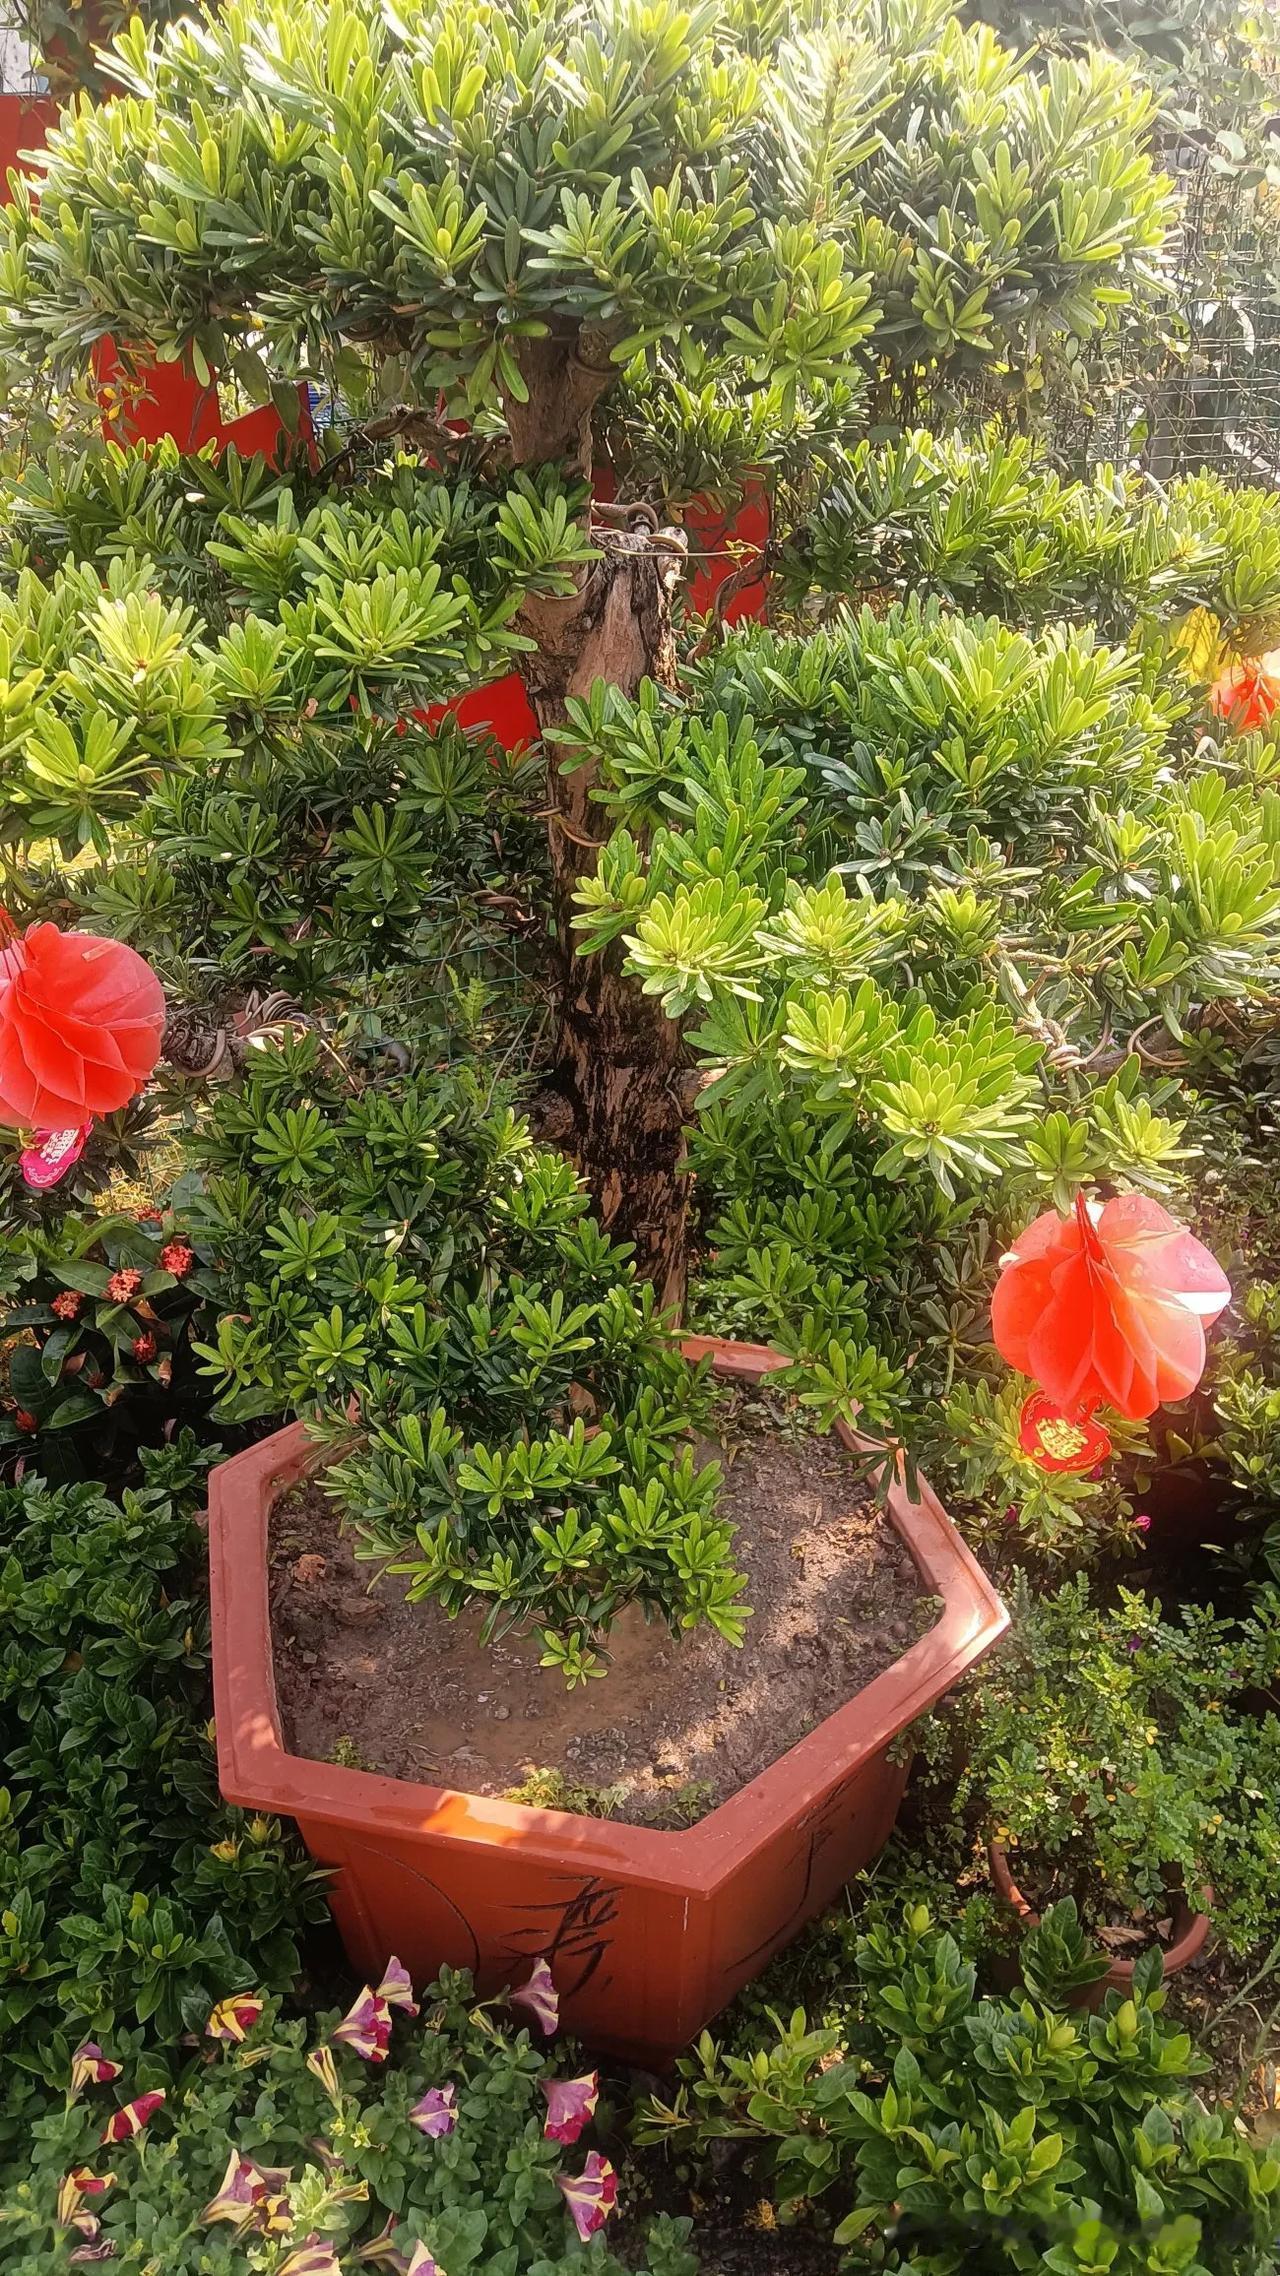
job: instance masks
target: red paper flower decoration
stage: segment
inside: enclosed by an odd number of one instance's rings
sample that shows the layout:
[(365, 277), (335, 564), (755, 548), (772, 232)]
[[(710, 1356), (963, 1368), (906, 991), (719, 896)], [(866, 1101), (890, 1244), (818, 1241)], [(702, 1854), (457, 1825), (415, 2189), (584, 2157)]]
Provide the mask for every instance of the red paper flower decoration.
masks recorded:
[(1035, 1392), (1025, 1401), (1020, 1414), (1019, 1446), (1045, 1471), (1076, 1472), (1090, 1470), (1109, 1457), (1113, 1447), (1108, 1433), (1087, 1411), (1077, 1416), (1062, 1413), (1043, 1392)]
[(1225, 668), (1210, 690), (1210, 708), (1239, 734), (1266, 726), (1280, 705), (1280, 649), (1259, 656), (1239, 659)]
[(1053, 1211), (1040, 1216), (1020, 1235), (1001, 1272), (992, 1303), (992, 1336), (1003, 1359), (1035, 1382), (1061, 1417), (1083, 1418), (1104, 1401), (1129, 1419), (1145, 1419), (1161, 1404), (1187, 1396), (1199, 1381), (1206, 1362), (1205, 1331), (1230, 1300), (1230, 1286), (1212, 1254), (1153, 1199), (1129, 1194), (1099, 1204), (1079, 1195), (1074, 1214), (1065, 1220)]
[(145, 1085), (158, 1060), (165, 1021), (165, 1001), (160, 983), (144, 959), (123, 943), (41, 922), (20, 936), (8, 918), (0, 919), (0, 1121), (44, 1134), (78, 1128), (129, 1103)]

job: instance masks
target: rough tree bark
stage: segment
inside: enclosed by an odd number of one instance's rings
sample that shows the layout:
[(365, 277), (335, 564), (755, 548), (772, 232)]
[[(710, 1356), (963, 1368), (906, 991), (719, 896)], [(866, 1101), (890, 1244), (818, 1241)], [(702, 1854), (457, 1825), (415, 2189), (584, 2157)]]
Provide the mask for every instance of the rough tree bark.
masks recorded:
[[(687, 1181), (681, 1173), (686, 1105), (681, 1079), (685, 1064), (681, 1031), (623, 970), (619, 947), (589, 956), (575, 954), (572, 921), (574, 888), (593, 869), (602, 832), (591, 767), (563, 775), (564, 746), (547, 742), (547, 810), (559, 963), (559, 1026), (551, 1076), (548, 1133), (564, 1146), (590, 1187), (601, 1221), (616, 1238), (634, 1243), (637, 1263), (668, 1304), (681, 1301), (686, 1273)], [(565, 599), (532, 598), (521, 612), (521, 627), (537, 644), (521, 665), (531, 703), (543, 731), (565, 724), (569, 699), (587, 695), (597, 679), (633, 695), (645, 677), (672, 686), (677, 669), (670, 603), (684, 570), (685, 540), (680, 530), (656, 528), (651, 509), (638, 508), (634, 515), (591, 526), (601, 557), (582, 572), (576, 593)], [(592, 413), (617, 370), (608, 363), (608, 336), (584, 332), (529, 343), (520, 360), (530, 400), (506, 405), (514, 461), (525, 466), (553, 461), (572, 474), (592, 475)]]

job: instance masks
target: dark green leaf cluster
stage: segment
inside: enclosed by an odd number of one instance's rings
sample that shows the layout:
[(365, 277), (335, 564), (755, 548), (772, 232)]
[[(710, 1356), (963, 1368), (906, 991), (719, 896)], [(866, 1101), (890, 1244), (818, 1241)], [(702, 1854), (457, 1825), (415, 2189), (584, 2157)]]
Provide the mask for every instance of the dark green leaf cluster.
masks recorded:
[(1179, 1620), (1164, 1621), (1158, 1603), (1123, 1588), (1114, 1607), (1090, 1604), (1087, 1582), (1077, 1579), (1042, 1597), (1015, 1583), (1013, 1630), (964, 1697), (959, 1712), (967, 1758), (956, 1806), (979, 1803), (983, 1831), (1009, 1845), (1015, 1874), (1036, 1875), (1051, 1891), (1070, 1891), (1091, 1920), (1136, 1908), (1155, 1913), (1169, 1904), (1170, 1875), (1195, 1897), (1208, 1885), (1217, 1930), (1240, 1951), (1280, 1929), (1276, 1892), (1280, 1852), (1277, 1769), (1280, 1764), (1280, 1719), (1252, 1714), (1250, 1694), (1269, 1689), (1280, 1666), (1280, 1593), (1263, 1586), (1246, 1621), (1228, 1621), (1203, 1608), (1185, 1607)]
[(593, 1646), (629, 1602), (679, 1628), (706, 1620), (737, 1641), (745, 1618), (728, 1527), (716, 1517), (718, 1465), (695, 1466), (688, 1429), (708, 1405), (706, 1374), (683, 1363), (651, 1288), (596, 1224), (579, 1180), (466, 1065), (433, 1073), (325, 1050), (310, 1036), (255, 1055), (243, 1086), (220, 1097), (192, 1141), (206, 1175), (188, 1210), (196, 1235), (218, 1261), (224, 1317), (201, 1358), (219, 1390), (219, 1413), (238, 1418), (300, 1408), (338, 1456), (327, 1475), (366, 1556), (409, 1577), (411, 1598), (437, 1600), (451, 1616), (476, 1601), (486, 1606), (486, 1638), (528, 1621), (541, 1629), (546, 1656), (573, 1683), (603, 1669)]
[(1237, 634), (1246, 652), (1267, 645), (1264, 629), (1280, 604), (1280, 525), (1270, 491), (1229, 486), (1211, 474), (1187, 475), (1160, 487), (1136, 470), (1099, 465), (1084, 479), (1065, 479), (1035, 436), (1004, 436), (994, 429), (982, 437), (911, 432), (889, 442), (866, 440), (826, 459), (820, 493), (803, 501), (800, 530), (780, 549), (779, 584), (799, 605), (816, 588), (839, 598), (863, 593), (933, 593), (961, 607), (993, 612), (1029, 629), (1062, 618), (1101, 625), (1109, 635), (1127, 638), (1144, 619), (1167, 619), (1194, 605), (1207, 607)]
[(161, 1453), (142, 1455), (148, 1483), (113, 1502), (94, 1484), (53, 1489), (34, 1478), (0, 1490), (0, 2028), (7, 2063), (60, 2084), (79, 2039), (140, 2027), (169, 2039), (200, 2022), (212, 2001), (258, 1977), (283, 1985), (297, 1968), (293, 1930), (321, 1909), (314, 1875), (273, 1823), (224, 1809), (218, 1800), (209, 1713), (206, 1621), (189, 1577), (195, 1544), (189, 1509), (208, 1463), (188, 1434)]
[(978, 1997), (975, 1969), (922, 1903), (908, 1908), (899, 1928), (881, 1924), (858, 1941), (854, 2003), (847, 2028), (808, 2032), (803, 2010), (755, 2057), (722, 2057), (709, 2036), (680, 2066), (683, 2081), (673, 2101), (650, 2104), (642, 2135), (702, 2147), (729, 2135), (769, 2145), (769, 2163), (784, 2204), (832, 2191), (849, 2210), (836, 2231), (861, 2264), (947, 2276), (1051, 2270), (1055, 2276), (1266, 2276), (1280, 2201), (1280, 2160), (1251, 2145), (1226, 2114), (1208, 2112), (1191, 2085), (1207, 2067), (1187, 2035), (1164, 2025), (1160, 1956), (1154, 1950), (1136, 1967), (1132, 1998), (1110, 1991), (1097, 2015), (1064, 2012), (1066, 1996), (1098, 1972), (1069, 1900), (1055, 1907), (1021, 1949), (1025, 1996)]

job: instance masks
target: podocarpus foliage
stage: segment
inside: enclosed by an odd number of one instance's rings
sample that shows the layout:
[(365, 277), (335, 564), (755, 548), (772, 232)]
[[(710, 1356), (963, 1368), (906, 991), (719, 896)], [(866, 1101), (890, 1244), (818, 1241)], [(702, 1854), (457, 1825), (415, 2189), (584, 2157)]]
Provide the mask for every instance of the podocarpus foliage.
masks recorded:
[[(21, 197), (4, 222), (0, 277), (9, 343), (68, 368), (108, 330), (265, 391), (306, 371), (334, 382), (368, 434), (407, 438), (442, 469), (425, 525), (386, 554), (374, 534), (316, 565), (313, 590), (280, 584), (284, 646), (297, 633), (331, 669), (315, 700), (377, 709), (393, 685), (442, 695), (519, 657), (547, 746), (549, 839), (560, 968), (555, 1074), (563, 1131), (612, 1229), (635, 1240), (644, 1269), (673, 1293), (684, 1275), (684, 997), (646, 960), (639, 990), (619, 948), (594, 925), (579, 959), (570, 954), (576, 889), (598, 864), (597, 745), (572, 709), (602, 685), (631, 700), (643, 682), (676, 683), (673, 606), (687, 566), (682, 508), (698, 492), (732, 501), (748, 480), (765, 485), (782, 525), (802, 509), (869, 410), (894, 413), (990, 364), (1012, 376), (1073, 355), (1143, 281), (1161, 234), (1167, 194), (1141, 150), (1149, 106), (1118, 67), (1101, 59), (1034, 72), (941, 6), (718, 5), (440, 6), (394, 12), (341, 0), (297, 8), (280, 1), (150, 35), (136, 22), (115, 46), (119, 101), (69, 113), (50, 144), (37, 205)], [(757, 928), (757, 901), (728, 852), (691, 919), (720, 952)], [(467, 473), (500, 483), (483, 562), (455, 568), (447, 557)], [(588, 505), (586, 487), (607, 444), (623, 506)], [(276, 667), (258, 645), (241, 657), (250, 678)], [(444, 418), (470, 423), (462, 445)]]

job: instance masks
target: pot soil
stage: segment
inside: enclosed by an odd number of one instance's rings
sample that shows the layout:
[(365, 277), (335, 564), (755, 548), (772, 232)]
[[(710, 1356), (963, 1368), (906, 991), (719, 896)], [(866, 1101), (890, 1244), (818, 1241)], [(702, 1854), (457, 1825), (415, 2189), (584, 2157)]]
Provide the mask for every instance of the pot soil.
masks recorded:
[[(1171, 1894), (1167, 1931), (1163, 1933), (1154, 1918), (1130, 1955), (1112, 1957), (1105, 1975), (1071, 1995), (1070, 2004), (1091, 2009), (1099, 2006), (1105, 1993), (1113, 1988), (1126, 1995), (1132, 1990), (1134, 1966), (1142, 1948), (1158, 1943), (1161, 1947), (1165, 1978), (1176, 1975), (1188, 1966), (1204, 1948), (1211, 1925), (1210, 1913), (1194, 1909), (1180, 1888)], [(1001, 1843), (993, 1842), (988, 1847), (988, 1862), (997, 1893), (1016, 1915), (1024, 1932), (1038, 1926), (1040, 1913), (1014, 1880), (1008, 1854)], [(1109, 1937), (1106, 1931), (1091, 1931), (1106, 1950)], [(1206, 1888), (1203, 1901), (1212, 1905), (1213, 1890)]]
[(741, 1648), (708, 1629), (676, 1637), (632, 1607), (608, 1638), (609, 1675), (569, 1693), (559, 1672), (541, 1667), (537, 1635), (513, 1633), (499, 1645), (480, 1644), (481, 1608), (451, 1620), (435, 1605), (406, 1603), (404, 1578), (369, 1578), (320, 1483), (306, 1481), (276, 1503), (271, 1522), (272, 1629), (277, 1693), (285, 1738), (295, 1753), (404, 1779), (445, 1781), (467, 1794), (553, 1799), (556, 1806), (644, 1825), (690, 1825), (736, 1792), (895, 1661), (938, 1617), (904, 1544), (836, 1440), (782, 1436), (756, 1401), (716, 1449), (727, 1475), (720, 1514), (736, 1527), (734, 1550), (753, 1610)]
[[(684, 1830), (602, 1820), (466, 1792), (453, 1773), (419, 1782), (294, 1753), (284, 1739), (272, 1651), (269, 1540), (272, 1508), (313, 1465), (305, 1431), (294, 1425), (218, 1466), (210, 1476), (209, 1542), (215, 1698), (220, 1784), (229, 1802), (294, 1817), (313, 1856), (331, 1870), (330, 1897), (351, 1960), (373, 1982), (393, 1951), (421, 1984), (445, 1965), (469, 1969), (486, 1996), (546, 1959), (561, 1996), (561, 2024), (599, 2049), (660, 2069), (879, 1852), (894, 1824), (909, 1769), (909, 1749), (893, 1743), (965, 1673), (1008, 1625), (1004, 1607), (926, 1484), (911, 1498), (896, 1480), (887, 1496), (888, 1519), (919, 1575), (919, 1594), (941, 1601), (938, 1619), (784, 1752), (700, 1820)], [(787, 1362), (767, 1348), (693, 1338), (684, 1345), (689, 1357), (711, 1356), (719, 1373), (752, 1384)], [(848, 1450), (865, 1451), (843, 1428), (834, 1434)]]

